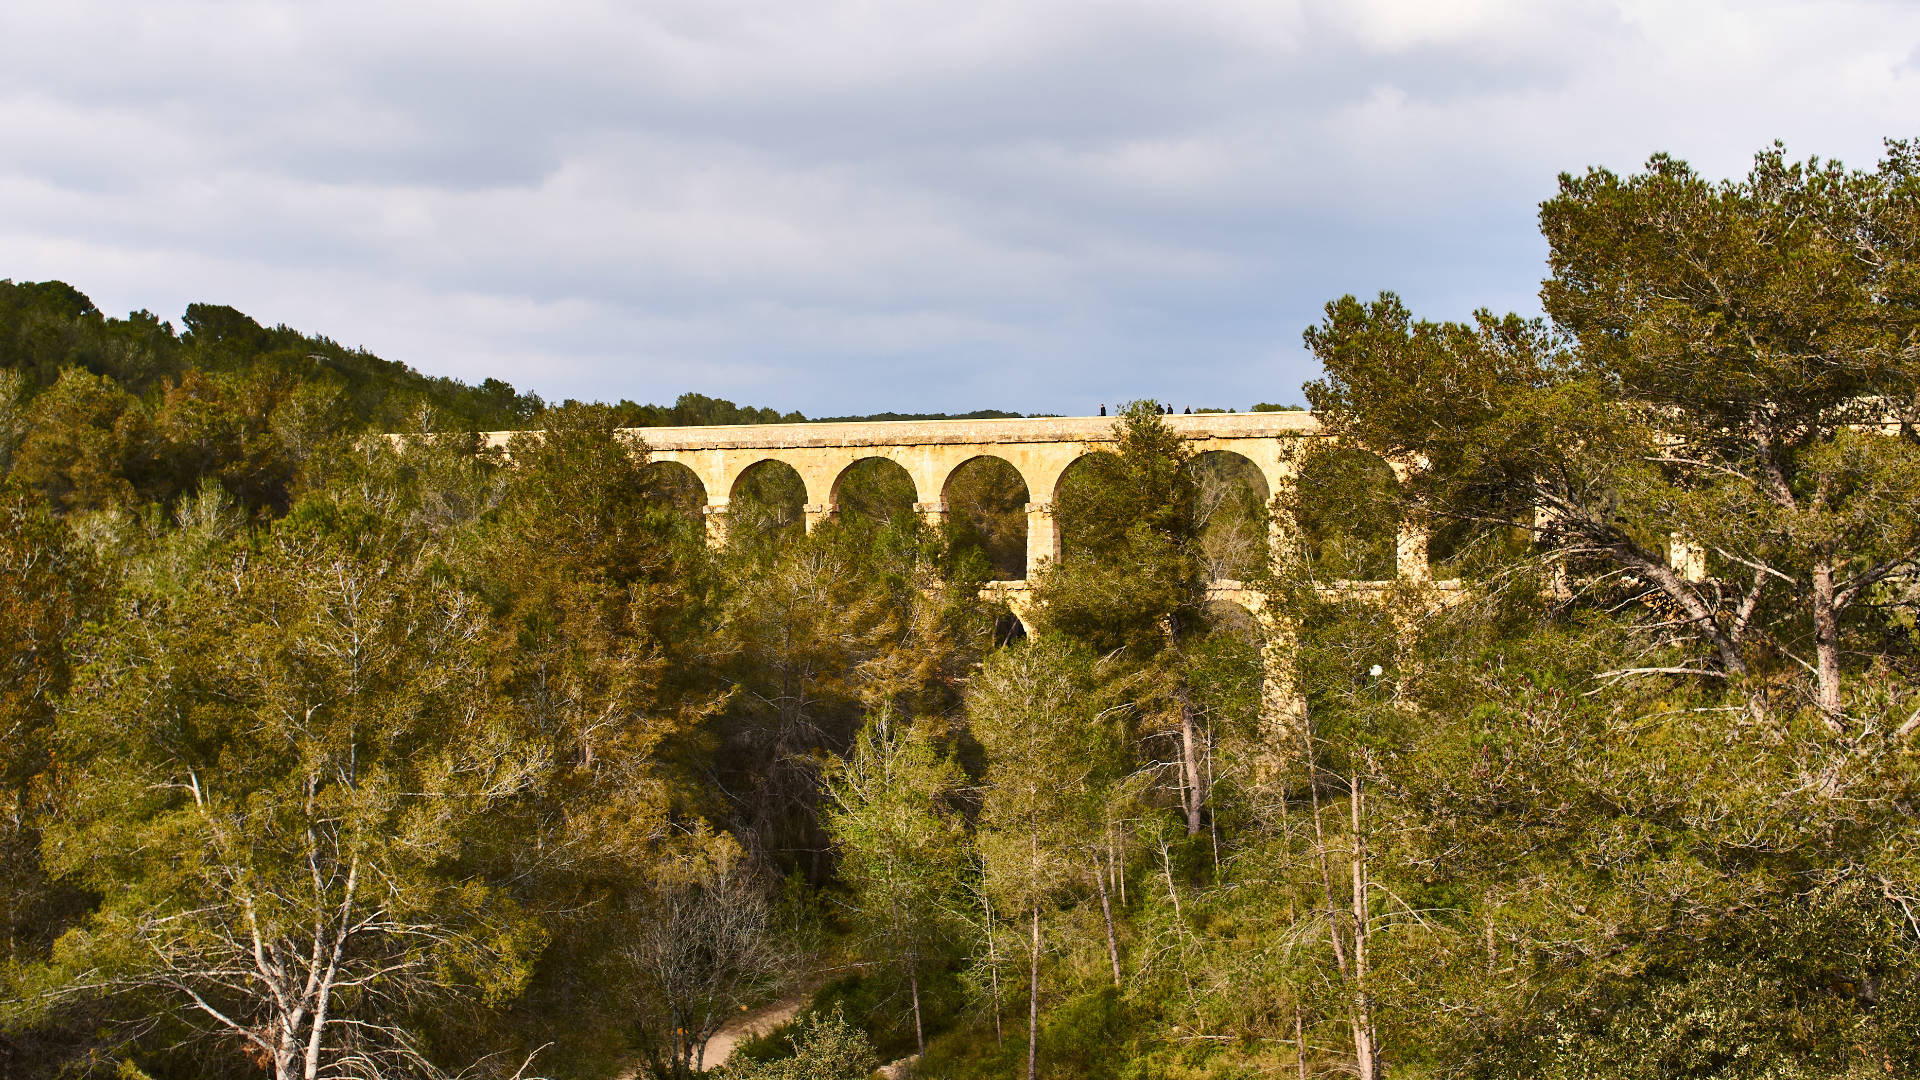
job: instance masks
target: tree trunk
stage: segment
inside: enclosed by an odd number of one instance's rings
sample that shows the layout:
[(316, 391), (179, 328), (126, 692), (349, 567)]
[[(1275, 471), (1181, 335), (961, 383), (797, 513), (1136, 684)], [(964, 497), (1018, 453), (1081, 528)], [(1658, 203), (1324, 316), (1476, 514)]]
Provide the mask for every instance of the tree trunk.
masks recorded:
[[(353, 907), (357, 886), (358, 856), (350, 860), (339, 924), (324, 971), (318, 974), (317, 998), (312, 1019), (311, 1034), (305, 1056), (304, 1080), (317, 1080), (320, 1068), (320, 1058), (332, 991), (352, 923)], [(315, 959), (319, 959), (320, 943), (316, 934)]]
[(1002, 1021), (1002, 1006), (998, 974), (998, 969), (993, 914), (990, 897), (986, 897), (983, 887), (983, 900), (986, 914), (989, 955), (989, 968), (991, 989), (993, 1000), (996, 1038), (997, 1046), (1004, 1047), (1004, 1035)]
[(1685, 580), (1662, 560), (1647, 554), (1631, 542), (1608, 535), (1600, 545), (1615, 562), (1661, 590), (1677, 605), (1689, 623), (1716, 651), (1723, 669), (1730, 675), (1744, 675), (1748, 671), (1740, 652), (1741, 643), (1728, 634), (1711, 607), (1701, 596), (1701, 587)]
[(1037, 1037), (1040, 954), (1040, 910), (1037, 898), (1031, 912), (1029, 1027), (1029, 1041), (1027, 1065), (1027, 1080), (1037, 1080)]
[(1097, 847), (1094, 851), (1094, 876), (1101, 904), (1115, 988), (1120, 988), (1122, 981), (1122, 974), (1120, 957), (1104, 868), (1101, 864)]
[[(1210, 835), (1214, 872), (1217, 878), (1220, 870), (1220, 842), (1217, 816), (1209, 813), (1207, 823)], [(1210, 794), (1214, 781), (1214, 768), (1211, 755), (1211, 726), (1209, 722), (1203, 745), (1205, 753), (1205, 776), (1206, 790)]]
[(1376, 1048), (1367, 983), (1367, 948), (1369, 913), (1367, 896), (1366, 843), (1363, 828), (1363, 800), (1364, 782), (1356, 769), (1350, 781), (1352, 871), (1353, 947), (1353, 1009), (1352, 1024), (1359, 1080), (1375, 1080), (1377, 1073)]
[(1335, 956), (1337, 968), (1344, 978), (1349, 971), (1335, 903), (1327, 845), (1324, 835), (1317, 783), (1317, 767), (1309, 749), (1308, 774), (1315, 839), (1315, 853), (1323, 881), (1325, 904), (1324, 909), (1329, 926), (1330, 941)]
[(1296, 1004), (1294, 1011), (1294, 1029), (1299, 1080), (1308, 1080), (1308, 1061), (1307, 1046), (1304, 1034), (1304, 1025), (1302, 1013)]
[[(300, 1058), (299, 1017), (288, 1017), (283, 1010), (275, 1009), (274, 1026), (280, 1029), (273, 1037), (271, 1056), (274, 1080), (298, 1080), (301, 1070), (299, 1064)], [(274, 987), (274, 992), (278, 993), (280, 988)]]
[(1822, 551), (1814, 560), (1812, 568), (1812, 608), (1817, 666), (1817, 700), (1830, 725), (1836, 725), (1841, 711), (1841, 679), (1838, 623), (1832, 558), (1830, 553)]
[(1177, 930), (1184, 927), (1184, 919), (1175, 882), (1171, 872), (1170, 853), (1170, 846), (1163, 838), (1160, 845), (1160, 849), (1162, 856), (1164, 877), (1169, 893), (1170, 900), (1174, 911)]
[(1185, 694), (1181, 693), (1178, 697), (1178, 704), (1182, 745), (1182, 754), (1186, 785), (1185, 808), (1188, 836), (1198, 835), (1202, 828), (1201, 816), (1206, 795), (1197, 752), (1197, 733)]
[(1105, 831), (1106, 863), (1109, 874), (1109, 888), (1115, 891), (1119, 890), (1119, 863), (1116, 845), (1114, 839), (1114, 824), (1109, 813)]
[(320, 1064), (320, 1055), (322, 1050), (328, 1004), (327, 998), (331, 985), (322, 988), (319, 1002), (314, 1013), (310, 1029), (310, 1036), (304, 1059), (303, 1080), (316, 1080), (319, 1074)]
[(917, 1054), (924, 1055), (925, 1051), (921, 1004), (917, 976), (917, 962), (910, 960), (908, 970), (916, 1039)]

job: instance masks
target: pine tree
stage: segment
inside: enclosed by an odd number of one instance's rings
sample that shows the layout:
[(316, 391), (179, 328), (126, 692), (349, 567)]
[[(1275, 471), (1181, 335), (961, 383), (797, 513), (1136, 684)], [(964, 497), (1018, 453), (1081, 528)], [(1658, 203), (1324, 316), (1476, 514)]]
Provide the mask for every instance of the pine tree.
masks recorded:
[(839, 880), (847, 887), (865, 951), (872, 960), (897, 965), (908, 986), (916, 1048), (924, 1054), (926, 1041), (922, 1007), (922, 980), (928, 963), (937, 962), (949, 935), (963, 875), (970, 860), (964, 824), (951, 801), (963, 779), (952, 761), (939, 755), (924, 727), (899, 725), (884, 709), (865, 725), (849, 759), (832, 763), (825, 778), (829, 802), (824, 824), (840, 855)]

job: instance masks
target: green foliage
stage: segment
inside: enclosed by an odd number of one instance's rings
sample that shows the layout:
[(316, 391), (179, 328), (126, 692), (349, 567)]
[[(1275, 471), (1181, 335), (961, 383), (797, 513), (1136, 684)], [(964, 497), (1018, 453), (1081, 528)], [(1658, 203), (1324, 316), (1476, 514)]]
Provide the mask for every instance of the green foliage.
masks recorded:
[[(956, 976), (956, 965), (965, 958), (948, 951), (936, 956), (922, 970), (920, 980), (921, 1027), (917, 1031), (912, 1012), (912, 990), (900, 965), (894, 963), (876, 964), (859, 973), (830, 980), (815, 992), (800, 1018), (769, 1033), (757, 1052), (762, 1059), (784, 1056), (791, 1051), (786, 1037), (808, 1017), (838, 1012), (854, 1018), (884, 1060), (896, 1060), (919, 1053), (922, 1038), (931, 1041), (954, 1026), (966, 1010), (965, 992)], [(854, 936), (847, 944), (857, 945), (860, 939)], [(962, 943), (948, 940), (948, 946)]]
[(265, 328), (229, 306), (189, 304), (182, 334), (147, 312), (136, 312), (123, 320), (103, 316), (85, 296), (62, 282), (18, 283), (0, 280), (0, 368), (21, 371), (35, 390), (53, 385), (69, 367), (104, 377), (142, 398), (155, 394), (167, 380), (177, 383), (190, 373), (235, 375), (257, 380), (321, 384), (342, 396), (346, 410), (359, 427), (398, 429), (422, 404), (477, 429), (514, 427), (536, 415), (542, 407), (537, 397), (516, 395), (502, 382), (471, 389), (452, 379), (427, 377), (405, 366), (283, 327)]
[[(150, 1032), (170, 1075), (196, 1055), (221, 1072), (239, 1051), (278, 1068), (288, 1053), (274, 1043), (303, 1021), (265, 1000), (313, 1001), (265, 979), (235, 981), (219, 975), (224, 948), (241, 961), (257, 933), (276, 969), (303, 976), (313, 939), (346, 941), (335, 995), (323, 1058), (370, 1053), (394, 1066), (518, 1054), (554, 1039), (540, 1008), (587, 1016), (582, 995), (610, 1021), (632, 969), (608, 964), (604, 942), (629, 939), (632, 922), (653, 926), (665, 901), (646, 876), (693, 841), (673, 839), (675, 802), (696, 789), (682, 739), (714, 710), (716, 690), (663, 654), (697, 620), (705, 550), (648, 497), (644, 464), (593, 410), (562, 412), (552, 437), (518, 448), (514, 470), (464, 437), (423, 437), (395, 448), (380, 440), (327, 460), (328, 470), (271, 530), (250, 533), (216, 485), (181, 503), (177, 529), (156, 521), (151, 535), (110, 514), (83, 519), (101, 551), (121, 563), (123, 593), (84, 644), (90, 662), (84, 686), (57, 711), (58, 776), (43, 845), (58, 896), (85, 921), (16, 974), (17, 986), (53, 989), (11, 1020), (36, 1061), (54, 1061), (64, 1018), (102, 1023), (119, 1009), (167, 1018)], [(628, 1052), (591, 1026), (564, 1035), (542, 1060), (593, 1069)], [(45, 547), (64, 531), (45, 517), (15, 534), (34, 545), (33, 562), (76, 588), (88, 575)], [(33, 931), (49, 938), (72, 921), (41, 902)], [(57, 651), (33, 666), (37, 680), (59, 675)]]
[(1298, 500), (1292, 515), (1307, 566), (1320, 581), (1378, 581), (1393, 578), (1396, 570), (1396, 540), (1401, 514), (1399, 485), (1387, 463), (1365, 450), (1332, 446), (1311, 448), (1304, 456), (1295, 484)]
[(958, 682), (984, 646), (991, 628), (976, 597), (941, 585), (942, 550), (939, 536), (910, 515), (884, 526), (859, 516), (821, 523), (811, 534), (735, 539), (721, 556), (724, 582), (712, 617), (710, 647), (718, 674), (736, 691), (710, 731), (720, 741), (713, 762), (722, 790), (734, 793), (731, 813), (782, 860), (804, 858), (800, 868), (816, 883), (827, 879), (826, 843), (819, 830), (820, 767), (827, 755), (847, 756), (865, 720), (880, 709), (907, 716), (937, 715), (953, 706)]
[(780, 413), (774, 409), (736, 406), (733, 402), (695, 393), (681, 394), (673, 406), (643, 405), (624, 400), (611, 407), (618, 427), (670, 427), (743, 424), (764, 424), (804, 422), (806, 418), (798, 412)]
[(1069, 997), (1052, 1010), (1041, 1034), (1042, 1053), (1047, 1061), (1072, 1063), (1075, 1075), (1093, 1080), (1122, 1076), (1131, 1051), (1138, 1052), (1129, 1038), (1134, 1022), (1120, 994), (1113, 988), (1109, 987)]
[(805, 533), (806, 486), (798, 473), (783, 462), (769, 461), (752, 465), (736, 479), (727, 512), (727, 535), (729, 543), (736, 547), (764, 549), (791, 542)]
[[(1048, 1075), (1214, 1076), (1320, 1074), (1759, 1077), (1900, 1075), (1913, 1068), (1916, 854), (1912, 833), (1914, 500), (1911, 224), (1916, 203), (1910, 149), (1896, 143), (1876, 174), (1763, 154), (1745, 181), (1711, 186), (1662, 158), (1644, 176), (1568, 179), (1542, 216), (1554, 256), (1546, 323), (1482, 314), (1468, 326), (1417, 322), (1396, 298), (1337, 301), (1307, 337), (1329, 372), (1308, 394), (1345, 447), (1303, 454), (1281, 507), (1301, 542), (1267, 587), (1279, 634), (1179, 631), (1180, 608), (1155, 575), (1195, 533), (1188, 523), (1158, 552), (1130, 539), (1125, 518), (1077, 508), (1073, 488), (1145, 517), (1118, 461), (1089, 461), (1061, 485), (1067, 557), (1043, 582), (1049, 626), (1106, 649), (1143, 746), (1181, 714), (1214, 728), (1205, 829), (1182, 837), (1161, 782), (1179, 762), (1144, 762), (1127, 782), (1125, 899), (1053, 865), (1038, 978)], [(923, 1076), (1017, 1074), (1019, 1054), (983, 1009), (968, 1030), (934, 1041)], [(1400, 526), (1430, 526), (1448, 584), (1348, 585), (1392, 578)], [(982, 736), (987, 783), (1027, 741), (1055, 760), (1061, 798), (1079, 773), (1052, 733)], [(1257, 673), (1260, 647), (1285, 656), (1295, 707), (1277, 714)], [(1123, 979), (1107, 980), (1093, 898), (1115, 901)], [(1052, 808), (1053, 834), (1100, 850), (1102, 823)], [(997, 655), (968, 688), (976, 734), (1000, 690)], [(990, 866), (998, 836), (990, 800), (975, 838)], [(1019, 990), (977, 977), (978, 990), (1019, 1006)], [(1668, 565), (1690, 547), (1702, 553), (1684, 576)], [(1020, 949), (1017, 939), (1002, 912), (1001, 952)]]
[(947, 420), (1000, 419), (1019, 418), (1026, 414), (993, 409), (984, 409), (961, 413), (903, 413), (890, 411), (870, 414), (818, 418), (811, 422), (825, 423), (832, 422), (881, 422)]
[(944, 495), (948, 507), (947, 544), (956, 553), (977, 552), (990, 571), (985, 576), (1000, 580), (1020, 580), (1027, 574), (1026, 504), (1030, 501), (1024, 479), (1011, 464), (999, 458), (981, 457), (961, 465), (950, 475)]
[(130, 504), (135, 494), (134, 478), (140, 477), (150, 437), (146, 415), (138, 400), (104, 376), (91, 375), (76, 367), (64, 370), (56, 384), (34, 399), (26, 417), (27, 432), (14, 454), (13, 475), (44, 492), (53, 502), (69, 510), (88, 510)]
[(805, 1019), (790, 1037), (793, 1055), (766, 1061), (752, 1061), (723, 1069), (720, 1075), (726, 1080), (865, 1080), (879, 1068), (880, 1061), (866, 1035), (848, 1022), (838, 1011), (830, 1016), (813, 1015)]
[[(415, 1041), (382, 1002), (430, 1002), (450, 984), (467, 984), (485, 1000), (516, 994), (543, 934), (507, 896), (457, 867), (457, 856), (491, 811), (538, 781), (538, 738), (514, 712), (489, 707), (482, 611), (446, 583), (407, 535), (290, 529), (253, 551), (213, 529), (189, 528), (168, 541), (203, 548), (202, 566), (154, 591), (137, 584), (125, 600), (143, 610), (88, 645), (92, 657), (56, 739), (62, 811), (47, 825), (44, 850), (50, 869), (86, 886), (102, 899), (83, 924), (55, 943), (53, 963), (79, 986), (156, 991), (218, 1038), (237, 1041), (286, 1074), (329, 1007), (340, 1021), (358, 1019), (368, 1054), (414, 1057)], [(245, 980), (225, 972), (258, 970)]]
[(1064, 885), (1087, 822), (1098, 819), (1105, 807), (1104, 792), (1124, 768), (1118, 712), (1107, 707), (1096, 659), (1080, 645), (1055, 635), (1043, 635), (992, 654), (970, 685), (968, 699), (970, 730), (985, 750), (988, 766), (979, 841), (986, 864), (986, 880), (1007, 911), (1031, 910)]
[(1266, 573), (1269, 552), (1268, 485), (1257, 466), (1244, 457), (1223, 451), (1195, 455), (1189, 465), (1197, 486), (1194, 514), (1195, 542), (1209, 580), (1256, 580)]
[(925, 1047), (920, 981), (940, 963), (961, 893), (962, 874), (969, 861), (963, 825), (953, 801), (962, 780), (952, 761), (938, 754), (925, 727), (914, 725), (901, 730), (884, 708), (862, 729), (849, 760), (831, 762), (824, 781), (830, 804), (824, 815), (824, 827), (841, 854), (839, 873), (867, 959), (896, 968), (908, 986), (916, 1047)]
[(868, 458), (856, 462), (847, 468), (837, 480), (833, 495), (836, 512), (845, 520), (861, 520), (881, 527), (904, 523), (915, 514), (916, 489), (911, 475), (899, 464), (883, 458)]
[(1197, 484), (1187, 468), (1191, 454), (1151, 402), (1134, 402), (1127, 405), (1114, 422), (1117, 445), (1114, 451), (1090, 454), (1076, 464), (1086, 470), (1087, 482), (1082, 484), (1062, 483), (1056, 511), (1064, 521), (1065, 545), (1097, 554), (1109, 553), (1133, 540), (1141, 531), (1169, 539), (1181, 536), (1194, 518)]
[[(1483, 1012), (1458, 1034), (1482, 1072), (1727, 1076), (1846, 1075), (1909, 1059), (1910, 992), (1885, 964), (1915, 948), (1908, 915), (1897, 900), (1920, 865), (1900, 806), (1915, 783), (1910, 755), (1885, 742), (1839, 746), (1812, 716), (1758, 722), (1743, 702), (1671, 687), (1577, 693), (1614, 654), (1618, 631), (1572, 632), (1549, 625), (1493, 627), (1465, 617), (1433, 646), (1448, 659), (1477, 651), (1479, 663), (1422, 664), (1418, 690), (1437, 726), (1410, 732), (1400, 773), (1424, 886), (1461, 904), (1421, 954), (1449, 956), (1453, 971), (1430, 966), (1407, 1022), (1414, 1024), (1427, 995), (1471, 995)], [(1484, 937), (1477, 963), (1471, 941), (1477, 929)]]
[(1197, 543), (1200, 483), (1189, 466), (1191, 455), (1152, 402), (1129, 403), (1115, 422), (1117, 449), (1091, 453), (1080, 459), (1062, 479), (1056, 505), (1065, 556), (1060, 564), (1043, 572), (1039, 589), (1045, 624), (1104, 653), (1123, 648), (1140, 661), (1156, 656), (1169, 642), (1169, 627), (1175, 634), (1202, 626), (1206, 568)]
[[(1305, 338), (1328, 371), (1306, 391), (1328, 428), (1399, 461), (1424, 463), (1408, 493), (1416, 508), (1499, 531), (1521, 526), (1577, 563), (1602, 564), (1655, 588), (1699, 648), (1690, 665), (1737, 678), (1798, 660), (1816, 671), (1818, 703), (1835, 724), (1845, 704), (1840, 656), (1873, 612), (1859, 602), (1880, 581), (1911, 576), (1920, 547), (1920, 502), (1912, 406), (1920, 392), (1920, 367), (1914, 357), (1920, 175), (1912, 145), (1892, 142), (1877, 172), (1849, 171), (1836, 162), (1789, 163), (1778, 146), (1759, 155), (1747, 178), (1714, 185), (1665, 155), (1631, 178), (1600, 170), (1562, 178), (1559, 194), (1541, 208), (1552, 273), (1541, 294), (1554, 325), (1479, 312), (1473, 325), (1418, 323), (1391, 293), (1366, 306), (1347, 296)], [(1667, 545), (1675, 539), (1698, 550), (1696, 571), (1669, 570)]]
[[(69, 690), (74, 660), (71, 648), (85, 622), (99, 615), (106, 581), (100, 561), (63, 529), (55, 516), (18, 481), (0, 481), (0, 800), (0, 961), (0, 973), (44, 959), (54, 939), (84, 915), (92, 899), (73, 882), (48, 873), (40, 853), (41, 831), (53, 809), (54, 742), (57, 711)], [(83, 1051), (90, 1042), (88, 1026), (99, 1018), (78, 1008), (58, 1021), (28, 1032), (0, 1032), (0, 1072), (21, 1076)]]

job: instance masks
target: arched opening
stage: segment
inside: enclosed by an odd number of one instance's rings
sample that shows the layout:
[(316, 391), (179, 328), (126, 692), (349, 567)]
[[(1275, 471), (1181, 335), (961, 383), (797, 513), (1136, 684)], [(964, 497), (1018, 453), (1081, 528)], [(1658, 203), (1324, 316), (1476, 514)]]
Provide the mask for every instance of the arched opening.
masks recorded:
[(1011, 463), (997, 457), (983, 456), (967, 460), (949, 474), (941, 495), (946, 506), (949, 542), (958, 554), (976, 551), (989, 567), (989, 578), (997, 580), (1018, 580), (1027, 577), (1027, 520), (1025, 506), (1031, 500), (1023, 477)]
[(912, 518), (917, 495), (915, 483), (905, 468), (886, 458), (872, 457), (856, 461), (843, 470), (834, 483), (832, 499), (842, 519), (869, 522), (882, 528)]
[(1317, 578), (1324, 580), (1380, 581), (1395, 578), (1399, 516), (1397, 479), (1388, 464), (1376, 454), (1356, 448), (1332, 444), (1315, 447), (1304, 458), (1297, 477), (1295, 515), (1304, 552)]
[(1229, 451), (1212, 451), (1196, 455), (1188, 465), (1197, 486), (1195, 512), (1200, 551), (1212, 580), (1247, 580), (1257, 576), (1267, 563), (1269, 485), (1257, 465), (1246, 457)]
[(1119, 454), (1098, 449), (1078, 457), (1064, 469), (1055, 486), (1053, 505), (1063, 559), (1113, 548), (1120, 542), (1132, 521), (1124, 499), (1115, 495), (1125, 489)]
[(705, 487), (693, 470), (679, 461), (653, 461), (642, 470), (643, 493), (649, 503), (685, 519), (692, 524), (701, 524), (707, 500)]
[(996, 619), (993, 631), (993, 643), (995, 647), (1004, 647), (1024, 640), (1029, 636), (1024, 622), (1010, 611), (1004, 611)]
[(1261, 632), (1257, 618), (1250, 610), (1238, 603), (1224, 599), (1210, 599), (1205, 606), (1209, 635), (1229, 635), (1241, 641), (1256, 644), (1261, 640)]
[(804, 535), (805, 482), (792, 466), (778, 460), (762, 460), (749, 466), (739, 474), (732, 487), (728, 511), (728, 535), (731, 542), (748, 543), (779, 540)]

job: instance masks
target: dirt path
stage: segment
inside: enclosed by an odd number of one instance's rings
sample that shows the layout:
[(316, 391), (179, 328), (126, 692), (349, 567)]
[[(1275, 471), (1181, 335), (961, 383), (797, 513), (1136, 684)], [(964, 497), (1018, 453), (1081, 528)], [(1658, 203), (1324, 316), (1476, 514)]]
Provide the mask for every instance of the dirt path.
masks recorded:
[(705, 1068), (712, 1069), (725, 1064), (735, 1047), (741, 1042), (763, 1035), (794, 1017), (811, 999), (813, 990), (806, 990), (776, 1001), (753, 1011), (742, 1014), (722, 1027), (707, 1044), (704, 1060)]

